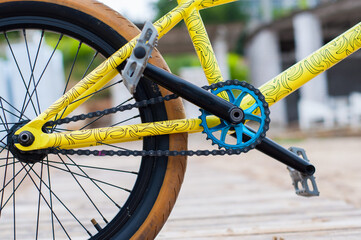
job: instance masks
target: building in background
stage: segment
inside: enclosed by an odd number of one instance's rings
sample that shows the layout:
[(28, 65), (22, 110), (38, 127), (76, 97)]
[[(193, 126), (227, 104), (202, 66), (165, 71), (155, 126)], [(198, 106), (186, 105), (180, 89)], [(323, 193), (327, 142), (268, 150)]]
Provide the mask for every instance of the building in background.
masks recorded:
[[(246, 50), (250, 65), (251, 78), (253, 83), (258, 86), (275, 77), (279, 72), (291, 66), (360, 21), (361, 0), (297, 1), (291, 1), (298, 4), (290, 5), (288, 1), (259, 0), (259, 7), (270, 12), (258, 16), (254, 15), (248, 28)], [(343, 128), (353, 125), (360, 125), (360, 110), (359, 98), (361, 94), (361, 86), (360, 81), (361, 73), (357, 70), (361, 62), (361, 53), (356, 53), (349, 58), (307, 84), (294, 94), (272, 108), (272, 120), (279, 125), (297, 125), (304, 130)], [(286, 6), (295, 10), (280, 18), (276, 18), (275, 13), (288, 12)]]
[[(213, 46), (224, 46), (217, 49), (223, 49), (220, 53), (216, 50), (216, 54), (221, 55), (221, 65), (224, 65), (224, 57), (227, 51), (234, 51), (243, 42), (250, 69), (250, 80), (257, 88), (337, 36), (356, 24), (360, 22), (361, 0), (243, 0), (245, 11), (249, 13), (249, 23), (230, 23), (219, 25), (206, 25)], [(357, 53), (339, 64), (282, 101), (272, 106), (271, 111), (272, 127), (294, 126), (306, 130), (345, 127), (352, 125), (361, 126), (361, 109), (360, 105), (361, 85), (359, 81), (361, 74), (358, 69), (361, 63), (361, 54)], [(195, 52), (185, 27), (174, 28), (165, 38), (160, 40), (159, 48), (162, 54), (177, 54)], [(191, 68), (182, 70), (183, 77), (191, 81), (199, 81), (199, 85), (207, 84), (200, 68)], [(191, 117), (198, 114), (197, 109), (192, 109)], [(219, 38), (220, 33), (224, 34), (228, 37)], [(317, 106), (317, 110), (313, 108), (308, 106)]]

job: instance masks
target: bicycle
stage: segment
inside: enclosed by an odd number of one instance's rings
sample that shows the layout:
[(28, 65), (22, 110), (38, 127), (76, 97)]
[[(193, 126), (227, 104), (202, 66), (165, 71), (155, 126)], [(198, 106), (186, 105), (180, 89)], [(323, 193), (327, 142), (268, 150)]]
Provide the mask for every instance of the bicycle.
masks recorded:
[[(286, 150), (265, 136), (270, 121), (268, 107), (297, 89), (317, 75), (326, 70), (360, 48), (361, 25), (357, 25), (316, 52), (257, 89), (244, 82), (223, 80), (198, 10), (235, 1), (231, 0), (179, 0), (178, 6), (154, 24), (147, 24), (141, 34), (133, 24), (116, 12), (93, 0), (70, 1), (62, 0), (34, 0), (30, 1), (0, 0), (0, 28), (2, 32), (0, 40), (12, 60), (12, 66), (19, 77), (19, 85), (0, 94), (1, 148), (0, 168), (3, 174), (0, 202), (1, 232), (8, 238), (29, 238), (29, 230), (32, 238), (154, 239), (167, 219), (178, 195), (184, 177), (187, 155), (213, 155), (240, 154), (256, 148), (289, 166), (298, 194), (309, 196), (318, 195), (317, 189), (311, 189), (298, 183), (314, 182), (313, 175), (315, 168), (308, 162), (302, 149)], [(158, 51), (154, 47), (159, 39), (184, 18), (210, 85), (200, 88), (172, 74)], [(50, 107), (41, 104), (40, 98), (49, 99), (46, 93), (57, 88), (46, 84), (45, 97), (40, 85), (51, 80), (57, 76), (46, 75), (47, 70), (64, 40), (73, 44), (74, 55), (67, 70), (66, 83), (60, 91), (56, 101)], [(92, 106), (101, 101), (103, 95), (109, 95), (109, 88), (124, 87), (123, 80), (132, 94), (124, 95), (124, 100), (113, 107), (81, 114), (73, 113), (90, 101)], [(187, 133), (202, 132), (220, 149), (208, 150), (187, 150)], [(200, 119), (186, 119), (179, 96), (201, 107)], [(84, 48), (90, 58), (79, 77), (83, 79), (72, 86), (72, 74)], [(43, 69), (38, 72), (43, 45), (52, 46), (52, 50), (46, 54)], [(120, 112), (123, 119), (113, 126), (106, 117)], [(102, 120), (106, 128), (92, 128)], [(17, 56), (17, 49), (22, 49), (25, 55)], [(63, 195), (64, 188), (73, 195)], [(125, 80), (116, 77), (121, 71)], [(14, 102), (15, 97), (21, 100), (18, 106)], [(135, 119), (138, 123), (125, 125)], [(23, 87), (23, 96), (18, 95)]]

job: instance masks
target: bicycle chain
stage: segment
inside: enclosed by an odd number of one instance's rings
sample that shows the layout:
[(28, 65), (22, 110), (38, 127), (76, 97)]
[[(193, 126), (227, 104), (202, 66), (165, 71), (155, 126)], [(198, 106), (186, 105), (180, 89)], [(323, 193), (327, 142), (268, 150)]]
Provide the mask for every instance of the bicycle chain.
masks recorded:
[[(72, 149), (68, 150), (66, 149), (50, 148), (31, 151), (40, 154), (56, 154), (79, 155), (83, 155), (90, 156), (88, 155), (101, 156), (159, 156), (191, 156), (226, 155), (237, 155), (247, 152), (256, 146), (248, 147), (243, 149), (213, 150), (186, 150), (180, 151), (158, 150), (116, 150), (118, 151), (110, 150), (92, 150), (82, 149), (76, 150)], [(147, 106), (178, 98), (177, 94), (171, 94), (163, 97), (161, 96), (147, 100), (143, 100), (132, 104), (106, 109), (102, 111), (90, 112), (90, 113), (73, 116), (69, 118), (64, 118), (48, 122), (43, 126), (47, 127), (51, 127), (55, 125), (59, 125), (97, 117), (100, 117), (118, 112), (121, 112), (135, 108), (147, 107)], [(235, 80), (228, 80), (228, 81), (216, 83), (208, 86), (209, 85), (201, 87), (206, 90), (213, 90), (224, 86), (233, 85), (239, 85), (246, 87), (255, 92), (255, 93), (264, 104), (266, 111), (267, 118), (266, 119), (266, 125), (265, 129), (268, 129), (270, 120), (269, 115), (268, 104), (260, 91), (249, 84)], [(264, 135), (260, 137), (261, 141), (266, 136)]]

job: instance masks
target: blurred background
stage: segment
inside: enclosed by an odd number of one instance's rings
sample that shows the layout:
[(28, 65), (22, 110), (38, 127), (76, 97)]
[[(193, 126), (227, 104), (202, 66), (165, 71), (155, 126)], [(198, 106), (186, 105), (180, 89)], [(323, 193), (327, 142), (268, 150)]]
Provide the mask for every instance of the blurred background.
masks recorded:
[[(202, 15), (225, 79), (234, 79), (245, 80), (258, 87), (323, 45), (359, 22), (360, 18), (361, 1), (355, 0), (242, 0), (237, 2), (215, 8), (203, 10)], [(272, 127), (278, 134), (288, 132), (303, 134), (349, 134), (360, 134), (361, 116), (361, 84), (359, 84), (360, 73), (358, 69), (361, 59), (361, 53), (356, 53), (290, 96), (272, 107)], [(183, 22), (160, 41), (159, 48), (173, 72), (200, 85), (205, 85), (206, 81)], [(151, 0), (128, 4), (124, 1), (101, 0), (106, 4), (112, 7), (129, 18), (141, 28), (145, 20), (154, 21), (177, 5), (175, 0)], [(198, 109), (185, 103), (188, 116), (193, 117), (198, 117)]]
[[(274, 236), (285, 236), (289, 239), (329, 239), (329, 233), (340, 229), (340, 239), (351, 239), (349, 233), (352, 228), (356, 240), (361, 235), (361, 192), (360, 177), (361, 165), (357, 164), (361, 154), (361, 91), (360, 76), (361, 52), (357, 52), (271, 108), (271, 128), (269, 136), (285, 147), (296, 145), (304, 148), (317, 169), (316, 175), (321, 193), (321, 198), (309, 200), (296, 198), (285, 166), (254, 150), (246, 155), (217, 157), (190, 157), (187, 173), (177, 206), (159, 238), (168, 239), (175, 234), (182, 239), (191, 239), (213, 233), (221, 240), (227, 234), (236, 238), (244, 235), (248, 239), (279, 239)], [(258, 87), (361, 21), (361, 0), (241, 0), (219, 7), (203, 10), (202, 14), (224, 78), (244, 80)], [(81, 41), (49, 32), (44, 33), (39, 30), (9, 31), (6, 38), (0, 34), (0, 69), (3, 73), (0, 80), (5, 83), (0, 90), (0, 96), (12, 103), (11, 109), (21, 108), (25, 100), (18, 96), (17, 86), (24, 84), (18, 73), (18, 65), (27, 67), (22, 72), (26, 79), (32, 79), (35, 75), (52, 81), (44, 81), (37, 87), (40, 97), (46, 100), (45, 105), (30, 106), (25, 114), (31, 118), (35, 116), (64, 93), (58, 89), (68, 89), (104, 60), (104, 56)], [(181, 23), (161, 40), (158, 47), (173, 73), (202, 86), (207, 83), (184, 24)], [(154, 21), (177, 5), (177, 0), (99, 0), (130, 19), (141, 29), (145, 21)], [(134, 100), (124, 88), (119, 76), (111, 83), (112, 89), (104, 88), (73, 114), (86, 113), (127, 103)], [(69, 128), (79, 129), (140, 122), (138, 110), (127, 114), (120, 113), (114, 117), (98, 118), (82, 126), (72, 123)], [(205, 141), (205, 136), (200, 133), (190, 135), (189, 145), (192, 150), (212, 148), (210, 141)], [(197, 118), (200, 114), (198, 108), (184, 102), (188, 117)], [(143, 149), (141, 145), (130, 143), (126, 147), (133, 150)], [(59, 189), (76, 192), (66, 184), (59, 184)], [(118, 180), (111, 175), (104, 174), (104, 179)], [(13, 123), (17, 116), (9, 114), (8, 120)], [(6, 136), (5, 131), (0, 131), (0, 139)], [(106, 162), (110, 167), (119, 166), (112, 162)], [(24, 49), (28, 49), (28, 58), (24, 57)], [(44, 41), (38, 58), (39, 44)], [(32, 66), (35, 61), (39, 66), (35, 70)], [(129, 165), (136, 163), (133, 159), (129, 158)], [(32, 86), (26, 91), (34, 92)], [(2, 224), (4, 229), (11, 229), (6, 225)], [(15, 63), (15, 55), (20, 57)], [(41, 71), (41, 66), (48, 70)], [(292, 238), (294, 233), (300, 234)], [(303, 238), (308, 234), (310, 238)]]

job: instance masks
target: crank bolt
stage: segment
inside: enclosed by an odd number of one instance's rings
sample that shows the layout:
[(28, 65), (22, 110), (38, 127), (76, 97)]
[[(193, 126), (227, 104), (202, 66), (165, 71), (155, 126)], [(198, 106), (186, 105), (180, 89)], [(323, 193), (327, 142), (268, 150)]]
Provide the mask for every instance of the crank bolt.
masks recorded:
[(230, 117), (231, 120), (233, 124), (237, 124), (241, 123), (244, 119), (244, 112), (242, 111), (243, 110), (237, 107), (235, 107), (231, 109), (229, 113)]
[(20, 133), (18, 137), (18, 142), (23, 146), (28, 146), (32, 145), (35, 139), (33, 134), (31, 132), (27, 131), (24, 131)]

